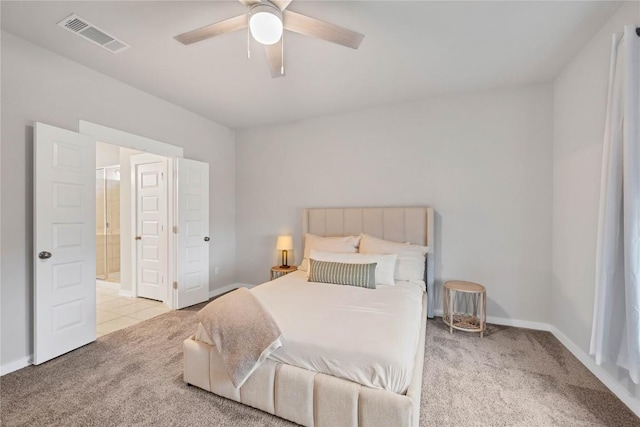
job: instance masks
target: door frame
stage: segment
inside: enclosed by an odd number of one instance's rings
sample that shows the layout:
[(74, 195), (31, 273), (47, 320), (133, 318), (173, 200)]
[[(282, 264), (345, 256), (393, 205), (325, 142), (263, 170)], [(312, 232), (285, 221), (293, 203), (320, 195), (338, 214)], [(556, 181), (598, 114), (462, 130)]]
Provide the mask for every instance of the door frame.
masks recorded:
[[(168, 231), (168, 263), (167, 300), (163, 302), (171, 309), (176, 309), (175, 291), (172, 283), (176, 281), (176, 237), (173, 228), (175, 216), (174, 179), (175, 171), (174, 167), (175, 159), (183, 157), (184, 149), (180, 147), (98, 124), (83, 120), (79, 120), (78, 132), (92, 137), (98, 141), (162, 156), (168, 159), (167, 172)], [(136, 242), (133, 238), (135, 231), (135, 215), (132, 215), (132, 230), (131, 242), (133, 259), (137, 259), (137, 247)], [(137, 293), (136, 261), (132, 265), (132, 290), (134, 297)], [(132, 168), (132, 183), (135, 183), (135, 169)], [(132, 198), (136, 192), (132, 191)]]
[[(165, 293), (164, 303), (173, 309), (174, 305), (172, 287), (172, 282), (175, 281), (174, 264), (173, 260), (176, 255), (175, 236), (172, 229), (175, 223), (174, 210), (174, 180), (170, 178), (174, 175), (173, 170), (173, 159), (149, 153), (135, 155), (130, 158), (131, 190), (130, 194), (131, 200), (131, 213), (130, 217), (131, 223), (132, 236), (135, 236), (138, 227), (137, 220), (137, 187), (138, 183), (137, 174), (137, 166), (144, 164), (156, 162), (166, 162), (167, 174), (165, 178), (165, 193), (167, 213), (167, 239), (166, 243), (167, 247), (167, 287)], [(131, 248), (134, 261), (131, 265), (132, 283), (132, 290), (134, 298), (138, 296), (138, 241), (131, 239)]]

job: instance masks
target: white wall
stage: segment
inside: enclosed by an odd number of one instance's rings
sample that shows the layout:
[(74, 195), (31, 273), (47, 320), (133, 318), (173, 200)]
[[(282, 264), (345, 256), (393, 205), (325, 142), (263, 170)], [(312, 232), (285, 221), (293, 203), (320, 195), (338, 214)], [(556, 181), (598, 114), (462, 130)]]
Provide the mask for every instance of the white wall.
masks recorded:
[(319, 118), (284, 125), (243, 130), (236, 133), (237, 185), (237, 258), (239, 282), (255, 284), (269, 279), (269, 267), (277, 263), (276, 238), (278, 234), (292, 233), (296, 242), (295, 261), (300, 262), (301, 244), (301, 210), (306, 207), (431, 205), (436, 211), (436, 279), (438, 288), (444, 280), (457, 279), (477, 281), (486, 285), (488, 292), (487, 315), (512, 319), (547, 322), (550, 274), (552, 175), (552, 89), (550, 85), (538, 85), (519, 89), (450, 96), (413, 103)]
[(96, 168), (108, 167), (120, 164), (120, 147), (111, 144), (103, 143), (98, 141), (96, 144)]
[[(210, 167), (212, 245), (210, 255), (212, 289), (235, 282), (235, 161), (234, 136), (231, 130), (94, 71), (7, 33), (3, 32), (1, 49), (2, 121), (2, 161), (1, 288), (1, 349), (0, 360), (3, 365), (22, 360), (32, 352), (32, 222), (33, 199), (32, 186), (33, 121), (38, 121), (76, 131), (80, 119), (89, 121), (183, 147), (185, 157), (208, 162)], [(212, 269), (220, 266), (220, 274), (215, 276)]]
[[(601, 166), (612, 32), (622, 32), (624, 24), (640, 24), (640, 2), (628, 2), (619, 11), (569, 64), (555, 80), (554, 89), (554, 163), (553, 200), (552, 317), (549, 322), (588, 355), (592, 323), (595, 288), (595, 258)], [(640, 386), (633, 385), (628, 379), (626, 372), (607, 365), (606, 371), (637, 400), (636, 407), (640, 409)]]

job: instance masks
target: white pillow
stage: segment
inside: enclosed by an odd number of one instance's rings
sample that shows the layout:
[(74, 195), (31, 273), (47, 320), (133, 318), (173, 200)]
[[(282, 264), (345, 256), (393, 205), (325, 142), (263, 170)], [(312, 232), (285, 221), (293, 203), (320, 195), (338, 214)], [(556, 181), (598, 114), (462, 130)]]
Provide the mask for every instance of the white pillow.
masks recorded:
[(360, 236), (332, 237), (323, 237), (307, 233), (305, 234), (304, 245), (303, 260), (298, 269), (304, 271), (308, 271), (309, 261), (309, 257), (311, 250), (314, 250), (326, 252), (351, 253), (357, 253), (357, 249), (360, 240)]
[(378, 285), (395, 285), (394, 274), (397, 254), (376, 254), (346, 253), (322, 252), (311, 249), (310, 258), (319, 261), (334, 262), (354, 264), (362, 264), (377, 263), (375, 271), (375, 283)]
[(359, 252), (365, 254), (397, 254), (397, 259), (394, 277), (396, 281), (420, 281), (424, 280), (425, 257), (428, 251), (428, 246), (414, 245), (383, 240), (362, 233), (360, 243)]

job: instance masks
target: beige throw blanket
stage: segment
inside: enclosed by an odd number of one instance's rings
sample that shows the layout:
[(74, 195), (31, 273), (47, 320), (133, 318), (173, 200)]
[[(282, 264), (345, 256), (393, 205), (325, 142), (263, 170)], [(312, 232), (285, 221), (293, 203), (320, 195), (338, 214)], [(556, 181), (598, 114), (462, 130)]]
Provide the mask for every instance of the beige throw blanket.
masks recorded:
[(277, 324), (269, 312), (255, 296), (245, 288), (240, 288), (216, 299), (199, 311), (197, 317), (220, 354), (228, 375), (236, 388), (240, 388), (246, 380), (271, 353), (282, 345), (282, 334)]

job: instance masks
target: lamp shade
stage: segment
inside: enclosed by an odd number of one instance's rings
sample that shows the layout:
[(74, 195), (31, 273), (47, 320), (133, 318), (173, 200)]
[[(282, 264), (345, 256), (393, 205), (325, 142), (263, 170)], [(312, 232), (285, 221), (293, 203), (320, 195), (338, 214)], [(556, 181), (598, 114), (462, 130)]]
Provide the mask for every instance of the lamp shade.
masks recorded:
[(277, 245), (277, 249), (280, 250), (289, 250), (293, 249), (293, 245), (292, 236), (278, 236)]
[(283, 31), (282, 15), (280, 10), (274, 6), (264, 3), (257, 3), (251, 10), (249, 21), (249, 26), (251, 33), (255, 40), (264, 45), (271, 45), (277, 43), (281, 38)]

